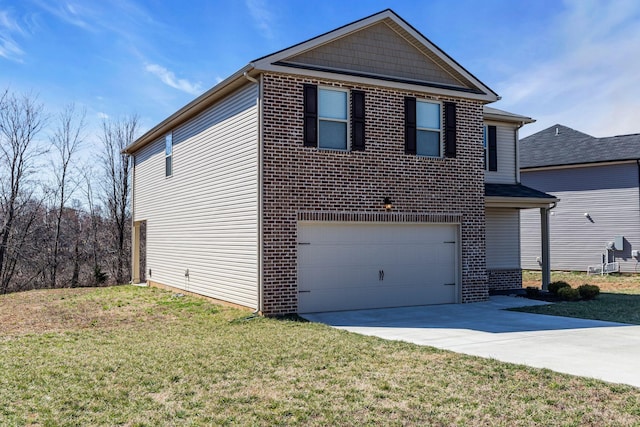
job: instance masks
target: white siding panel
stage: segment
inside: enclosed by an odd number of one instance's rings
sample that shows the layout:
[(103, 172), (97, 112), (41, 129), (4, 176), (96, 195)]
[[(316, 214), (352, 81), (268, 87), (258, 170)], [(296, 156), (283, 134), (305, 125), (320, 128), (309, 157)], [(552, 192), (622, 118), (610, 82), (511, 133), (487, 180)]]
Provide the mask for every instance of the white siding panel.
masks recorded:
[[(251, 83), (177, 128), (173, 132), (173, 177), (165, 178), (164, 136), (136, 153), (134, 213), (136, 221), (147, 220), (147, 267), (152, 273), (146, 275), (150, 280), (256, 309), (258, 302), (258, 163), (258, 86)], [(184, 276), (188, 268), (189, 277)]]
[[(625, 236), (624, 250), (614, 252), (623, 272), (635, 272), (639, 270), (637, 260), (631, 256), (631, 249), (640, 250), (640, 205), (638, 183), (638, 167), (634, 164), (629, 165), (602, 166), (574, 169), (528, 172), (522, 174), (523, 183), (556, 196), (560, 201), (550, 217), (550, 228), (551, 240), (550, 251), (551, 269), (556, 270), (568, 270), (585, 271), (589, 265), (599, 264), (607, 242), (612, 241), (615, 236)], [(535, 257), (540, 257), (540, 216), (538, 210), (522, 216), (522, 268), (540, 269)], [(591, 219), (585, 217), (584, 213), (589, 213)]]
[(486, 224), (486, 259), (487, 269), (511, 269), (520, 268), (520, 241), (519, 237), (520, 229), (520, 217), (519, 210), (515, 209), (497, 208), (487, 208), (485, 216)]
[(485, 182), (489, 183), (510, 184), (516, 183), (516, 130), (513, 126), (500, 125), (496, 125), (497, 149), (497, 171), (485, 171)]

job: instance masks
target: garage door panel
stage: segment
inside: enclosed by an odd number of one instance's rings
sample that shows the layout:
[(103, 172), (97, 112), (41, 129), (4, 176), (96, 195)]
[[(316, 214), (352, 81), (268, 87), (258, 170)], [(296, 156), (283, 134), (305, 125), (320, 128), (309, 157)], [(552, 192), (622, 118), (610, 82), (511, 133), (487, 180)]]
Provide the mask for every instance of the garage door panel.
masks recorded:
[(298, 269), (299, 311), (306, 312), (431, 304), (452, 303), (457, 301), (457, 248), (456, 242), (457, 229), (455, 225), (367, 223), (309, 223), (299, 224)]

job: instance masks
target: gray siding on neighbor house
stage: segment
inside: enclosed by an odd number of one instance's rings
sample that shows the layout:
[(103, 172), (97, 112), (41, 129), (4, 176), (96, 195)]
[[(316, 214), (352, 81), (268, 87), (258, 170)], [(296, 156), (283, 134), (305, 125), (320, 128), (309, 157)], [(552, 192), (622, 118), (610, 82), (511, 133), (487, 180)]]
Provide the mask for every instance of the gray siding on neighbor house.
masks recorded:
[(487, 269), (515, 269), (520, 268), (520, 248), (519, 237), (520, 229), (519, 225), (520, 217), (520, 210), (511, 208), (487, 208), (485, 213), (486, 229), (486, 263)]
[(168, 285), (253, 308), (258, 307), (258, 275), (259, 261), (258, 220), (259, 216), (258, 193), (259, 174), (258, 125), (258, 85), (248, 84), (177, 128), (173, 132), (173, 176), (165, 177), (165, 141), (164, 136), (135, 154), (135, 178), (134, 221), (147, 220), (146, 253), (147, 279)]
[(491, 122), (485, 122), (486, 125), (496, 125), (497, 161), (497, 171), (491, 171), (485, 170), (485, 182), (489, 183), (504, 184), (514, 184), (517, 182), (516, 171), (516, 131), (513, 126)]
[[(637, 260), (631, 256), (632, 249), (640, 251), (640, 221), (639, 174), (638, 165), (634, 163), (626, 164), (593, 166), (565, 169), (530, 171), (522, 171), (521, 178), (523, 184), (554, 195), (561, 200), (550, 216), (551, 257), (551, 269), (556, 270), (577, 270), (586, 271), (588, 266), (599, 264), (607, 242), (612, 241), (615, 236), (624, 236), (624, 250), (615, 252), (616, 260), (620, 262), (622, 271), (629, 272), (637, 271)], [(522, 266), (527, 269), (540, 269), (535, 257), (540, 257), (540, 213), (536, 210), (523, 211), (521, 216)], [(590, 215), (590, 219), (584, 216), (585, 212)]]

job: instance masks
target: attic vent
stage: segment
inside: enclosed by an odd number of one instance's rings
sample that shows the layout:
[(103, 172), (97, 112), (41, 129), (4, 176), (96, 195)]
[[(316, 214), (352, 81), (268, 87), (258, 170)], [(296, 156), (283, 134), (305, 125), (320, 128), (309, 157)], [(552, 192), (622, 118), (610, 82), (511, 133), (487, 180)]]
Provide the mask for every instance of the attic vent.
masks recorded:
[(555, 136), (558, 136), (559, 134), (559, 128), (556, 128), (555, 131)]

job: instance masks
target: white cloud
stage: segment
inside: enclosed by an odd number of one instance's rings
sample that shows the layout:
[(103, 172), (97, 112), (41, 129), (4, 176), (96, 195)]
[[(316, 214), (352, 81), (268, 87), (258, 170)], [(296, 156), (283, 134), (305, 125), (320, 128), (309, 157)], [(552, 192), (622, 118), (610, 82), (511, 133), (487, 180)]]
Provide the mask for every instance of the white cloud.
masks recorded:
[(16, 20), (5, 10), (0, 10), (0, 57), (10, 60), (21, 62), (24, 55), (24, 52), (15, 40), (13, 34), (24, 35), (24, 32)]
[(86, 30), (93, 30), (93, 26), (89, 25), (83, 15), (88, 15), (89, 11), (79, 5), (69, 1), (57, 3), (39, 0), (36, 2), (40, 7), (64, 22)]
[(265, 0), (245, 0), (245, 3), (258, 29), (262, 32), (263, 36), (269, 39), (273, 38), (272, 24), (273, 26), (274, 15), (271, 11), (270, 7)]
[(162, 82), (171, 87), (193, 95), (199, 95), (202, 91), (201, 85), (198, 83), (192, 83), (185, 79), (177, 79), (174, 73), (159, 65), (155, 64), (147, 64), (145, 67), (146, 70), (159, 78)]
[(592, 2), (580, 0), (573, 0), (565, 2), (566, 10), (557, 18), (554, 48), (546, 50), (542, 56), (532, 55), (527, 62), (520, 64), (519, 71), (496, 86), (505, 99), (497, 106), (537, 118), (537, 124), (525, 126), (522, 131), (523, 136), (560, 123), (595, 136), (610, 136), (620, 134), (640, 132), (640, 122), (636, 119), (640, 108), (640, 87), (638, 75), (640, 68), (640, 3), (633, 1)]
[(97, 116), (100, 120), (107, 120), (111, 117), (109, 115), (103, 112), (99, 112), (98, 111)]

